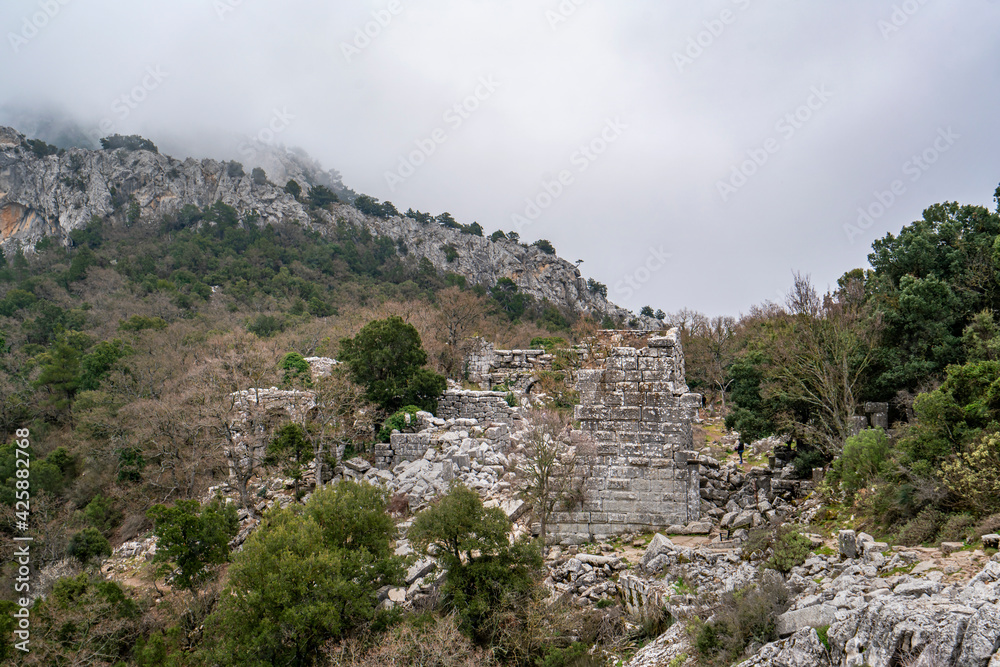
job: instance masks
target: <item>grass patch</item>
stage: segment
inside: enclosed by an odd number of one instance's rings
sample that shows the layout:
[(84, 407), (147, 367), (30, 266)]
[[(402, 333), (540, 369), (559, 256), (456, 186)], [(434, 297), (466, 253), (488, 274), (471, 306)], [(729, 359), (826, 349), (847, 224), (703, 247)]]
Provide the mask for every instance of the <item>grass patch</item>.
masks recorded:
[(817, 634), (820, 641), (829, 653), (831, 648), (829, 642), (828, 635), (829, 625), (824, 625), (817, 628), (816, 629)]

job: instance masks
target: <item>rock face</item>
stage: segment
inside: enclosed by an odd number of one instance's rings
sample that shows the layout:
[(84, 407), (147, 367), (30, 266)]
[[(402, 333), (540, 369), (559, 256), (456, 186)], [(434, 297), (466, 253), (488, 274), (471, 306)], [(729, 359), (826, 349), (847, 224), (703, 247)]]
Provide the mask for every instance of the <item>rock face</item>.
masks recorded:
[[(653, 318), (638, 316), (607, 301), (601, 290), (591, 290), (576, 265), (534, 247), (503, 239), (495, 242), (432, 222), (424, 224), (408, 217), (396, 216), (385, 219), (367, 216), (346, 203), (310, 210), (283, 189), (288, 179), (294, 179), (305, 189), (320, 184), (348, 194), (335, 171), (326, 171), (302, 153), (271, 151), (262, 162), (270, 181), (258, 182), (242, 169), (231, 169), (233, 163), (214, 160), (177, 159), (150, 151), (69, 149), (43, 158), (33, 153), (24, 136), (10, 128), (0, 127), (0, 246), (10, 254), (17, 248), (31, 249), (44, 237), (51, 236), (67, 244), (69, 232), (83, 227), (95, 216), (117, 225), (128, 225), (129, 209), (137, 205), (140, 221), (159, 222), (163, 215), (176, 213), (187, 203), (203, 208), (221, 201), (236, 208), (242, 216), (256, 216), (259, 224), (297, 222), (324, 233), (341, 221), (397, 241), (414, 263), (425, 257), (439, 271), (449, 271), (491, 288), (501, 277), (511, 278), (525, 294), (583, 312), (605, 314), (639, 328), (654, 329), (663, 325)], [(453, 248), (458, 255), (450, 259), (445, 247)]]
[[(689, 393), (684, 377), (684, 356), (676, 329), (664, 336), (643, 337), (635, 332), (600, 331), (587, 362), (592, 367), (578, 370), (576, 387), (581, 401), (574, 414), (593, 443), (592, 472), (588, 475), (586, 499), (579, 511), (553, 513), (553, 533), (566, 544), (629, 532), (642, 533), (700, 519), (698, 459), (692, 451), (691, 425), (701, 404), (701, 395)], [(632, 338), (634, 347), (622, 346), (624, 337)]]

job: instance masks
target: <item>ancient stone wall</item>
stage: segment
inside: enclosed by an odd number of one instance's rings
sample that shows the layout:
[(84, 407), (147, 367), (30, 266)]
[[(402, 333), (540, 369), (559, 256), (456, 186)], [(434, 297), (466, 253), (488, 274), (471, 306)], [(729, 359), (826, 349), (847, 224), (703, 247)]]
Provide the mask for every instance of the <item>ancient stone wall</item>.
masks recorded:
[[(425, 412), (417, 412), (418, 422), (407, 432), (392, 432), (389, 443), (377, 443), (374, 448), (375, 466), (385, 469), (393, 468), (401, 463), (411, 462), (425, 457), (428, 449), (454, 452), (455, 465), (469, 467), (471, 459), (481, 459), (487, 451), (503, 454), (510, 449), (510, 429), (512, 411), (503, 403), (507, 417), (506, 421), (498, 419), (462, 417), (437, 417)], [(465, 400), (464, 405), (471, 405), (471, 397), (462, 395), (481, 393), (477, 392), (449, 392), (445, 396), (457, 393)], [(480, 398), (493, 398), (493, 396), (484, 396)]]
[(500, 422), (510, 425), (512, 420), (512, 410), (506, 400), (506, 394), (502, 392), (482, 391), (450, 390), (445, 392), (439, 400), (437, 414), (441, 419), (475, 419), (481, 422)]
[(537, 379), (537, 374), (552, 367), (553, 356), (540, 349), (497, 350), (492, 343), (479, 339), (466, 361), (469, 380), (478, 384), (483, 390), (490, 390), (500, 385), (505, 385), (514, 393), (525, 393)]
[(689, 393), (684, 377), (684, 356), (676, 329), (664, 335), (647, 335), (640, 332), (602, 331), (591, 344), (590, 367), (577, 370), (576, 389), (581, 393), (575, 416), (581, 423), (582, 439), (590, 441), (592, 466), (586, 481), (586, 497), (580, 510), (554, 514), (551, 531), (559, 541), (568, 544), (626, 532), (645, 532), (697, 521), (700, 517), (699, 463), (692, 449), (692, 423), (701, 404), (701, 395)]

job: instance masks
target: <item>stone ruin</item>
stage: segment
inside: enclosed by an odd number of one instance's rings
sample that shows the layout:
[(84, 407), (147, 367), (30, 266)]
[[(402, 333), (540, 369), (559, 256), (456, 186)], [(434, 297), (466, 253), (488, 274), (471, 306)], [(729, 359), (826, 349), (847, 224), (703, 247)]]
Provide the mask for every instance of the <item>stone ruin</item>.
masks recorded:
[(493, 344), (481, 339), (476, 339), (472, 350), (467, 357), (465, 370), (470, 381), (479, 385), (481, 389), (489, 391), (498, 386), (504, 386), (516, 393), (528, 393), (531, 387), (538, 379), (538, 372), (551, 369), (554, 356), (541, 349), (520, 349), (508, 350), (496, 349)]
[(692, 450), (692, 423), (702, 402), (701, 395), (689, 392), (685, 381), (683, 352), (676, 329), (662, 335), (633, 331), (601, 331), (592, 342), (584, 362), (587, 367), (579, 369), (575, 386), (581, 397), (574, 416), (581, 422), (581, 442), (588, 440), (593, 449), (583, 505), (574, 511), (554, 513), (551, 532), (563, 543), (591, 541), (615, 534), (653, 531), (699, 521), (700, 517), (700, 473), (698, 457)]

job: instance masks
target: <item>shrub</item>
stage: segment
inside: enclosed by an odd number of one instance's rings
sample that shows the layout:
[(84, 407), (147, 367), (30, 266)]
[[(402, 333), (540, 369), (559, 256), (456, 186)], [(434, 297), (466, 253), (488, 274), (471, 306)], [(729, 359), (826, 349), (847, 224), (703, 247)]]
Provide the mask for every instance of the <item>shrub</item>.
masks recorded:
[(826, 459), (820, 450), (809, 450), (799, 453), (792, 461), (798, 479), (807, 479), (811, 478), (813, 468), (821, 467), (826, 463)]
[(511, 522), (500, 508), (485, 508), (478, 493), (457, 483), (446, 496), (433, 506), (417, 514), (408, 533), (411, 542), (425, 554), (432, 544), (439, 558), (447, 569), (444, 591), (447, 607), (457, 612), (460, 627), (482, 645), (493, 643), (511, 625), (520, 626), (530, 607), (542, 561), (538, 548), (524, 539), (511, 544), (509, 537)]
[(964, 451), (941, 463), (941, 471), (945, 484), (951, 492), (956, 501), (957, 506), (978, 515), (988, 514), (1000, 511), (1000, 433), (994, 433), (980, 438), (964, 448)]
[(441, 617), (421, 615), (410, 618), (406, 623), (396, 626), (377, 638), (372, 646), (366, 648), (359, 639), (350, 639), (334, 646), (327, 653), (329, 663), (346, 667), (383, 667), (387, 665), (407, 665), (411, 667), (499, 667), (498, 663), (491, 653), (475, 646), (459, 630), (453, 614)]
[(126, 320), (120, 320), (118, 327), (119, 331), (125, 331), (138, 332), (150, 329), (158, 331), (167, 328), (168, 325), (166, 321), (159, 317), (148, 317), (140, 315), (134, 315)]
[(102, 556), (110, 556), (112, 552), (109, 542), (97, 528), (89, 527), (73, 535), (67, 550), (68, 555), (77, 559), (80, 563), (85, 565), (92, 559)]
[[(606, 285), (590, 277), (587, 282), (588, 289), (591, 293), (599, 295), (605, 298), (607, 297), (608, 289)], [(614, 328), (612, 327), (603, 327), (606, 328)]]
[(776, 530), (771, 557), (765, 562), (765, 567), (776, 570), (784, 574), (789, 572), (792, 568), (804, 563), (808, 556), (811, 548), (811, 541), (801, 534), (793, 525), (782, 525)]
[(888, 468), (890, 446), (888, 438), (882, 429), (867, 429), (847, 439), (841, 457), (834, 462), (831, 469), (831, 481), (836, 482), (848, 496), (852, 496), (885, 473)]
[(551, 255), (555, 255), (556, 251), (554, 247), (551, 242), (545, 239), (540, 239), (532, 244), (532, 246), (536, 247), (544, 253)]
[(245, 174), (244, 168), (242, 164), (236, 161), (232, 161), (227, 164), (226, 172), (228, 177), (235, 179), (242, 178)]
[(284, 190), (295, 198), (298, 199), (301, 194), (302, 190), (301, 186), (294, 180), (289, 180), (284, 187)]
[(417, 424), (417, 418), (416, 414), (421, 408), (413, 405), (409, 405), (402, 408), (386, 419), (378, 434), (379, 442), (385, 443), (390, 441), (390, 435), (393, 430), (403, 431)]
[(284, 320), (275, 316), (261, 314), (246, 324), (246, 329), (250, 332), (261, 338), (268, 338), (284, 330), (285, 326)]
[(444, 244), (441, 248), (445, 255), (445, 257), (448, 263), (454, 262), (459, 256), (457, 249), (454, 244)]
[(972, 529), (971, 534), (976, 541), (983, 535), (996, 533), (1000, 532), (1000, 514), (994, 514), (982, 520)]
[(944, 524), (941, 528), (937, 537), (939, 541), (959, 542), (963, 542), (972, 537), (972, 532), (976, 524), (974, 517), (968, 514), (956, 514), (948, 517)]
[(105, 535), (110, 535), (121, 521), (123, 515), (121, 511), (114, 507), (111, 500), (98, 494), (88, 504), (82, 511), (83, 518), (91, 527), (95, 528)]
[(200, 583), (210, 574), (209, 566), (222, 564), (228, 560), (230, 539), (238, 533), (239, 525), (235, 505), (218, 499), (202, 507), (197, 500), (179, 500), (172, 507), (156, 504), (147, 511), (147, 517), (155, 522), (154, 533), (158, 539), (157, 551), (154, 560), (162, 564), (161, 571), (174, 572), (174, 583), (180, 587), (195, 591)]
[(321, 208), (333, 203), (339, 202), (339, 198), (332, 190), (325, 186), (319, 185), (310, 188), (308, 195), (308, 201), (310, 205)]
[(138, 135), (128, 135), (124, 136), (117, 134), (100, 139), (100, 142), (103, 150), (114, 150), (119, 148), (123, 148), (128, 151), (145, 150), (158, 153), (158, 149), (153, 142)]
[(751, 642), (764, 644), (777, 639), (776, 618), (788, 608), (789, 591), (778, 576), (766, 577), (761, 584), (725, 594), (714, 616), (714, 620), (696, 628), (695, 647), (702, 656), (709, 661), (717, 660), (729, 664), (737, 660)]
[(262, 168), (258, 167), (254, 167), (251, 172), (252, 181), (256, 185), (263, 185), (267, 183), (267, 179), (266, 172)]
[(900, 544), (908, 546), (916, 546), (932, 542), (937, 534), (940, 526), (943, 521), (943, 516), (939, 511), (929, 508), (922, 511), (917, 516), (906, 523), (899, 532), (896, 539)]
[(259, 528), (249, 537), (229, 568), (229, 584), (205, 624), (205, 663), (225, 665), (313, 665), (324, 642), (339, 638), (376, 619), (379, 588), (396, 584), (403, 578), (400, 560), (392, 554), (391, 542), (396, 536), (394, 524), (385, 512), (385, 493), (374, 487), (346, 481), (316, 490), (303, 510), (275, 509), (268, 512)]

